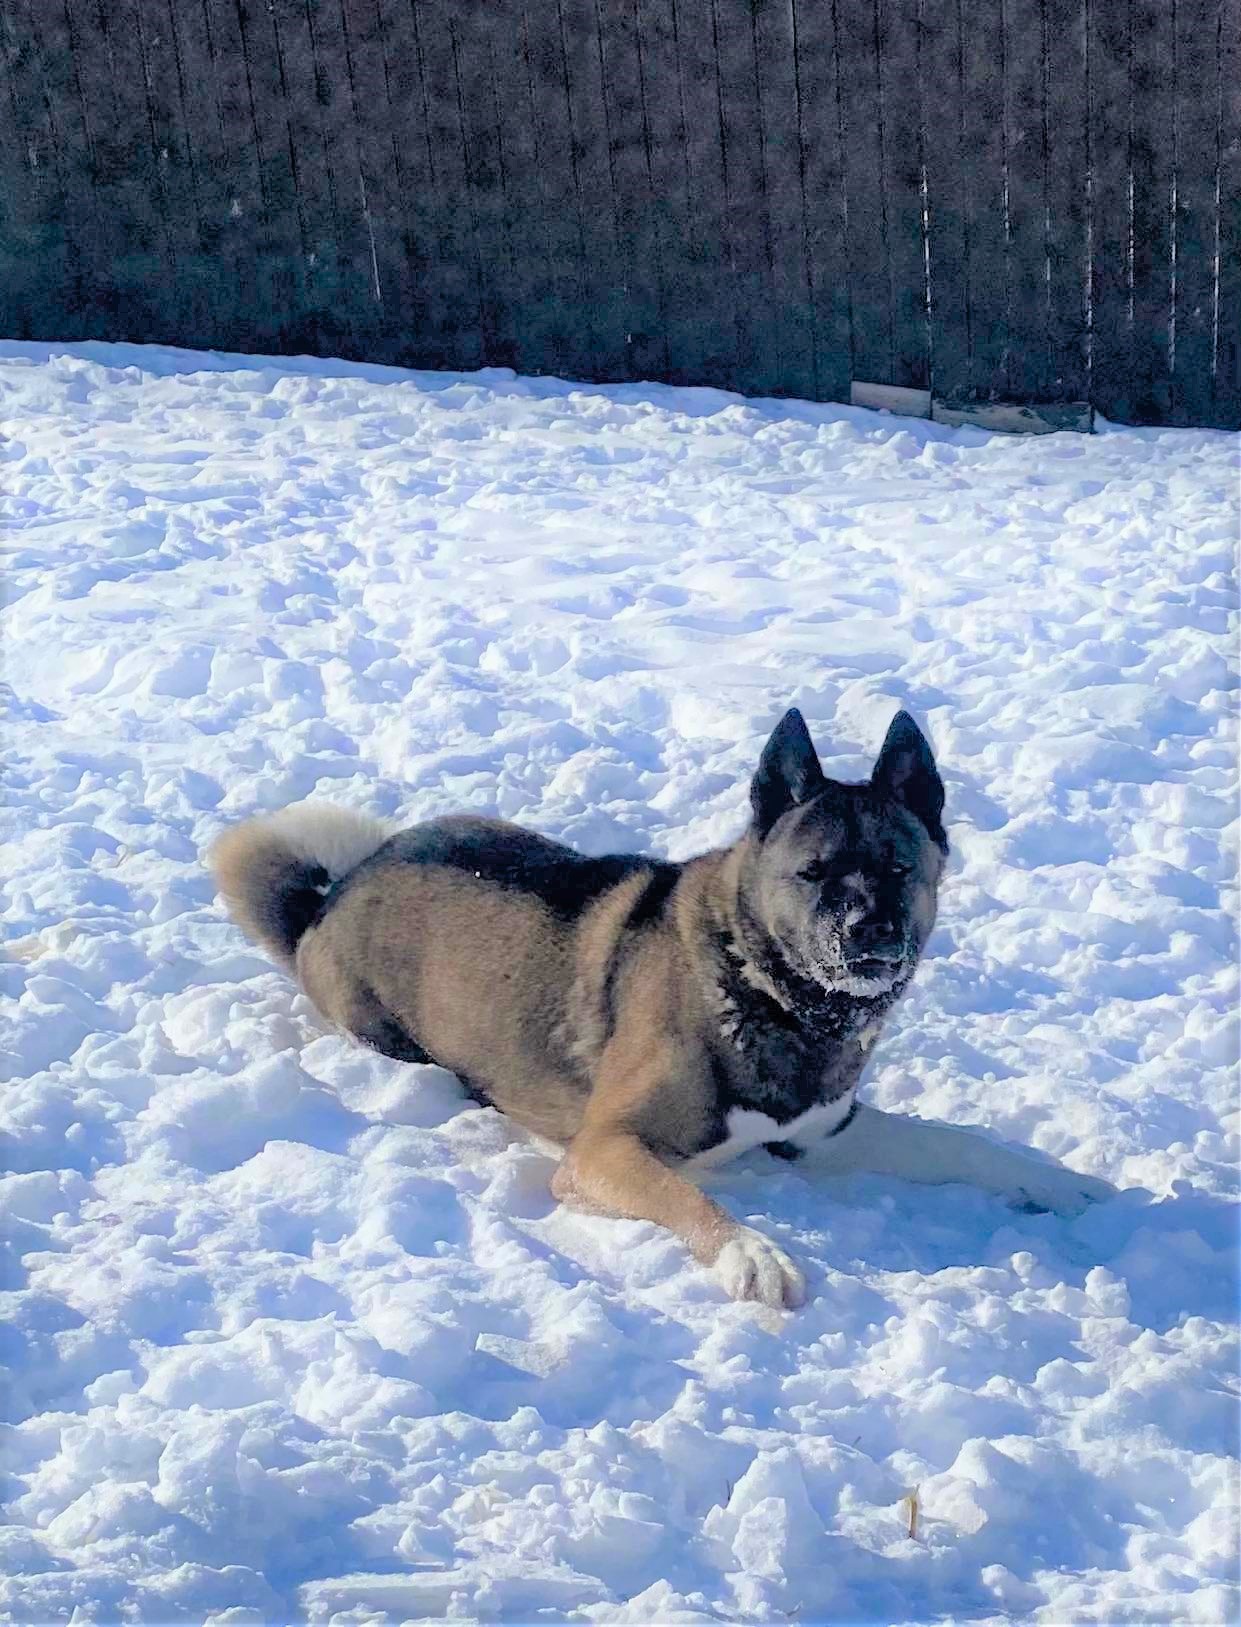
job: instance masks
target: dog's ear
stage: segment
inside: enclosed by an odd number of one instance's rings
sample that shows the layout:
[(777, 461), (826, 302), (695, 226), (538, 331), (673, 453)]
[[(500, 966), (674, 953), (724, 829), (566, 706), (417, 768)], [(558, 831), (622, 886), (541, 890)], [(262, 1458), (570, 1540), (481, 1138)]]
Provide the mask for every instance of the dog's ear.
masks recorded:
[(872, 775), (872, 785), (901, 803), (921, 821), (937, 845), (946, 853), (949, 845), (941, 822), (945, 793), (930, 746), (910, 714), (901, 709), (892, 720)]
[(787, 711), (770, 736), (751, 784), (751, 801), (756, 828), (760, 836), (765, 836), (784, 813), (794, 806), (807, 801), (827, 784), (817, 755), (801, 713), (794, 707)]

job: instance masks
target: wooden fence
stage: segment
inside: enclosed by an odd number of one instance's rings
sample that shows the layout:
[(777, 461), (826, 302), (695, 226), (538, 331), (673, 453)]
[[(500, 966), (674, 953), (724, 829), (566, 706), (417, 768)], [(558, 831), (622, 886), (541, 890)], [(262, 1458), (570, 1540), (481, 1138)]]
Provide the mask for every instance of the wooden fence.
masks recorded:
[(502, 366), (592, 380), (645, 378), (845, 401), (857, 381), (907, 387), (950, 407), (990, 402), (1086, 403), (1118, 421), (1241, 426), (1241, 0), (0, 0), (0, 330), (13, 337), (132, 339), (254, 351), (307, 351), (430, 367)]

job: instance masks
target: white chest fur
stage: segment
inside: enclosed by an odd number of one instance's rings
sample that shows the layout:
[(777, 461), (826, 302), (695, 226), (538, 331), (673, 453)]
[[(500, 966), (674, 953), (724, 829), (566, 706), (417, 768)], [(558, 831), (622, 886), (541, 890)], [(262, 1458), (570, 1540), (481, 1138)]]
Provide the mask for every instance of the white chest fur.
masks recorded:
[(759, 1145), (775, 1141), (791, 1142), (800, 1146), (808, 1146), (830, 1136), (847, 1118), (853, 1106), (854, 1092), (849, 1091), (837, 1099), (811, 1108), (796, 1118), (782, 1123), (761, 1112), (743, 1108), (732, 1108), (727, 1114), (725, 1139), (688, 1160), (685, 1167), (691, 1169), (709, 1168), (731, 1160)]

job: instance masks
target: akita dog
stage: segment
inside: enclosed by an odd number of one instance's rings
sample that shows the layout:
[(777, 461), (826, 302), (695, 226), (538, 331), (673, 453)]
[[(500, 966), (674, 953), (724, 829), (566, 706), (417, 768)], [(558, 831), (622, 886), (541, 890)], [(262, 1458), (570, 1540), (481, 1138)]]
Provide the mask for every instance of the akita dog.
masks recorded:
[(552, 1183), (554, 1195), (578, 1207), (657, 1222), (676, 1233), (734, 1297), (793, 1306), (805, 1293), (799, 1268), (773, 1241), (734, 1220), (694, 1184), (694, 1171), (760, 1144), (786, 1159), (812, 1148), (826, 1169), (868, 1169), (926, 1182), (965, 1181), (1025, 1205), (1073, 1213), (1112, 1190), (1103, 1183), (964, 1131), (859, 1105), (855, 1092), (886, 1021), (913, 975), (932, 926), (946, 853), (943, 786), (927, 741), (907, 712), (894, 717), (869, 780), (855, 785), (826, 779), (801, 714), (790, 709), (770, 736), (751, 784), (752, 821), (733, 845), (678, 864), (639, 856), (589, 857), (510, 823), (467, 815), (439, 818), (395, 834), (352, 810), (305, 803), (231, 829), (214, 846), (209, 861), (234, 919), (293, 973), (326, 1019), (389, 1057), (452, 1068), (474, 1094), (565, 1151)]

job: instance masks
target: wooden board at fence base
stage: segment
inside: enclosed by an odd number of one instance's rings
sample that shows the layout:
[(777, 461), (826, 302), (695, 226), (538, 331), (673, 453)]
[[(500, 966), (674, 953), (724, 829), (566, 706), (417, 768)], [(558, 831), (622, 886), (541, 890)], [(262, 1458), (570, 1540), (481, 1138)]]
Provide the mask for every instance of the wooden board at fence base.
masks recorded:
[(937, 399), (932, 402), (931, 417), (935, 422), (949, 426), (969, 426), (991, 431), (1016, 434), (1044, 434), (1062, 431), (1091, 432), (1093, 425), (1093, 410), (1087, 402), (1021, 404), (1001, 401), (975, 404), (952, 404)]
[(116, 338), (264, 352), (305, 352), (455, 369), (491, 364), (593, 380), (647, 379), (847, 401), (853, 377), (890, 389), (929, 390), (953, 412), (1018, 402), (1065, 409), (1086, 400), (1115, 422), (1241, 425), (1241, 0), (266, 0), (10, 0), (0, 10), (0, 332), (42, 339)]

